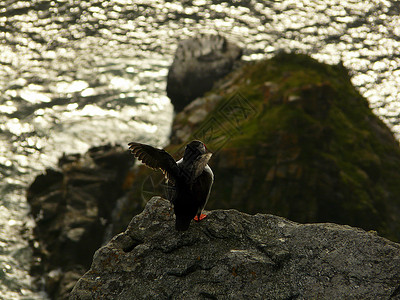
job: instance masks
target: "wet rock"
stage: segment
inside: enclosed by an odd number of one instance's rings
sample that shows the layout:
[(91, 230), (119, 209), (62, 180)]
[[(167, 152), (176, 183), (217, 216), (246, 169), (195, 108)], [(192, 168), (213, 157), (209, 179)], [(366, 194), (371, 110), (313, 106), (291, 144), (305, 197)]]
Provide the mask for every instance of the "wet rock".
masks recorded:
[(133, 161), (128, 152), (120, 147), (103, 146), (90, 149), (86, 155), (70, 155), (62, 157), (58, 166), (62, 167), (59, 171), (48, 169), (46, 173), (37, 177), (28, 190), (27, 198), (31, 206), (31, 213), (36, 222), (32, 244), (34, 251), (34, 263), (30, 271), (35, 275), (45, 278), (44, 286), (50, 297), (56, 299), (66, 299), (76, 281), (89, 267), (94, 252), (102, 245), (106, 229), (110, 227), (111, 215), (116, 202), (125, 192), (123, 188), (124, 179)]
[(171, 100), (176, 111), (180, 111), (194, 99), (201, 96), (212, 88), (213, 84), (231, 71), (235, 62), (241, 57), (242, 51), (238, 46), (219, 35), (202, 35), (202, 36), (186, 40), (180, 42), (176, 51), (173, 63), (169, 70), (167, 81), (167, 95)]
[(298, 224), (276, 216), (259, 214), (251, 216), (234, 210), (217, 210), (208, 213), (208, 217), (200, 223), (192, 223), (188, 231), (179, 233), (174, 230), (174, 217), (170, 203), (162, 198), (156, 197), (150, 200), (142, 213), (133, 218), (128, 228), (96, 252), (90, 270), (78, 281), (69, 299), (281, 299), (395, 299), (399, 297), (400, 255), (400, 245), (357, 228), (332, 224)]

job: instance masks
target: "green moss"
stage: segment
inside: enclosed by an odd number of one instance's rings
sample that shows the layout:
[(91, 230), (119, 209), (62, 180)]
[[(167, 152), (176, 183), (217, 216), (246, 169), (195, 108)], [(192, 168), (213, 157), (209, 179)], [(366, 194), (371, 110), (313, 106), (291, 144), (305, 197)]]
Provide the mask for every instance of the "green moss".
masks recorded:
[[(281, 215), (300, 222), (333, 222), (361, 227), (367, 230), (377, 230), (379, 234), (400, 241), (400, 149), (389, 129), (372, 113), (367, 102), (352, 85), (347, 70), (340, 66), (322, 64), (307, 56), (281, 53), (272, 59), (248, 64), (228, 76), (227, 80), (210, 92), (220, 95), (222, 99), (209, 114), (208, 119), (193, 130), (193, 137), (199, 138), (197, 130), (212, 119), (220, 128), (213, 128), (213, 139), (207, 140), (208, 135), (203, 135), (208, 148), (217, 150), (211, 161), (216, 179), (207, 209), (220, 208), (234, 208), (251, 213), (269, 213)], [(245, 99), (252, 112), (248, 118), (235, 119), (224, 114), (224, 107), (238, 94)], [(173, 154), (184, 146), (184, 141), (178, 145), (171, 145), (166, 149)], [(185, 123), (185, 117), (178, 122)]]
[[(395, 187), (394, 180), (393, 166), (388, 171), (382, 162), (382, 157), (395, 156), (397, 161), (400, 157), (399, 147), (391, 135), (379, 135), (373, 128), (378, 127), (387, 132), (387, 128), (370, 110), (367, 102), (352, 86), (347, 71), (343, 67), (322, 64), (304, 55), (281, 54), (270, 60), (251, 64), (240, 70), (241, 74), (235, 82), (237, 91), (252, 104), (257, 111), (256, 115), (240, 124), (240, 133), (233, 136), (218, 155), (214, 167), (217, 178), (212, 196), (220, 200), (213, 202), (214, 207), (221, 207), (221, 199), (224, 199), (222, 208), (233, 207), (253, 213), (260, 212), (277, 213), (301, 222), (328, 221), (348, 224), (376, 230), (390, 238), (398, 240), (400, 235), (387, 227), (388, 207), (395, 206), (400, 208), (400, 201), (386, 195), (394, 192), (399, 197), (399, 189)], [(222, 157), (234, 150), (250, 159), (247, 168), (237, 168), (234, 164), (221, 166)], [(230, 194), (234, 183), (232, 178), (241, 177), (248, 178), (243, 186), (245, 196)], [(275, 91), (266, 96), (265, 82), (274, 84)], [(215, 115), (223, 105), (222, 101), (210, 115)], [(233, 93), (225, 95), (225, 101), (231, 97)], [(221, 119), (222, 126), (227, 126), (226, 121)], [(265, 180), (268, 176), (273, 178), (269, 181)], [(295, 101), (289, 101), (291, 95)], [(398, 219), (390, 221), (399, 223)]]

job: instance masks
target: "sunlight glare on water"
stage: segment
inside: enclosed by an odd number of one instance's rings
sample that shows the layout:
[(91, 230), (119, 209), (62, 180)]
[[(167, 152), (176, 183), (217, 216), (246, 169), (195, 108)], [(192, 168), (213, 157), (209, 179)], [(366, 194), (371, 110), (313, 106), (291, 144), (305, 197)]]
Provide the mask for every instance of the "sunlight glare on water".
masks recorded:
[(172, 1), (84, 0), (33, 1), (11, 0), (0, 2), (0, 170), (1, 174), (0, 191), (2, 199), (0, 211), (0, 295), (6, 299), (43, 299), (44, 295), (34, 291), (28, 274), (30, 253), (26, 238), (33, 223), (26, 216), (29, 209), (25, 199), (25, 191), (36, 175), (48, 167), (55, 167), (59, 156), (63, 153), (85, 152), (89, 147), (109, 143), (127, 144), (131, 139), (163, 147), (167, 143), (173, 114), (171, 104), (165, 93), (166, 76), (179, 40), (202, 33), (220, 33), (245, 48), (243, 60), (253, 60), (271, 56), (281, 50), (307, 53), (321, 61), (334, 64), (341, 62), (350, 70), (353, 83), (370, 102), (371, 108), (400, 136), (399, 108), (400, 70), (400, 5), (398, 1), (375, 0), (371, 1), (311, 1), (287, 0), (281, 1), (239, 0), (226, 2), (207, 0), (193, 0), (191, 5)]

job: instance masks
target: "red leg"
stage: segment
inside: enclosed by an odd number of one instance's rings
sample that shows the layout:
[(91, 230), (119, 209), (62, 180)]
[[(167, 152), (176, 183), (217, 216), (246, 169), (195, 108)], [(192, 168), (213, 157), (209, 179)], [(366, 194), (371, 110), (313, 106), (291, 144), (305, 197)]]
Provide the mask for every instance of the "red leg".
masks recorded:
[(195, 221), (199, 222), (208, 216), (204, 214), (200, 214), (200, 216), (195, 216), (194, 219)]

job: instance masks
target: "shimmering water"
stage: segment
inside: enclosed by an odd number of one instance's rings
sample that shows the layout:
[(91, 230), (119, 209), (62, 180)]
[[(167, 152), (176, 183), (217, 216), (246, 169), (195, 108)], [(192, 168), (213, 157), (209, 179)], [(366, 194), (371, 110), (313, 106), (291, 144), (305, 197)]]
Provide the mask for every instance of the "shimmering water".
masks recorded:
[(0, 199), (0, 297), (7, 299), (42, 299), (44, 295), (33, 291), (28, 273), (29, 250), (23, 236), (30, 232), (22, 232), (23, 224), (33, 225), (27, 216), (28, 208), (25, 199), (25, 191), (28, 184), (47, 166), (55, 166), (58, 157), (64, 152), (84, 152), (91, 146), (110, 142), (125, 144), (133, 139), (161, 146), (166, 144), (172, 117), (172, 107), (165, 93), (166, 75), (179, 39), (202, 33), (221, 33), (245, 48), (245, 59), (250, 60), (272, 55), (276, 51), (282, 49), (305, 52), (324, 62), (337, 63), (341, 60), (352, 71), (353, 82), (369, 100), (376, 113), (381, 116), (400, 137), (399, 111), (400, 69), (400, 4), (396, 1), (360, 1), (330, 0), (326, 1), (294, 0), (274, 1), (238, 0), (227, 3), (219, 1), (199, 0), (177, 2), (162, 0), (133, 1), (123, 0), (98, 1), (94, 0), (26, 0), (0, 1)]

